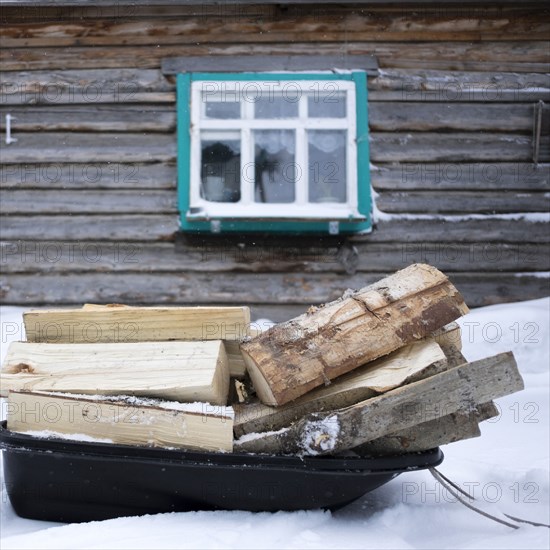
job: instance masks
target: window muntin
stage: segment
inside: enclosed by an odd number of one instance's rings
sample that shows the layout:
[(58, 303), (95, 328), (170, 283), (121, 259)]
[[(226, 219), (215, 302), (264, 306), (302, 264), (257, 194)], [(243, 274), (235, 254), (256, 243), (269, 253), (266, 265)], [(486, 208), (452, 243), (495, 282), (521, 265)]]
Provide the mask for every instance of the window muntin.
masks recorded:
[[(325, 219), (340, 220), (361, 219), (357, 208), (357, 159), (356, 154), (355, 83), (350, 81), (294, 80), (290, 74), (288, 80), (272, 81), (252, 80), (224, 81), (194, 80), (191, 85), (191, 121), (190, 218), (198, 219), (224, 218)], [(236, 174), (237, 167), (240, 174), (240, 181)]]

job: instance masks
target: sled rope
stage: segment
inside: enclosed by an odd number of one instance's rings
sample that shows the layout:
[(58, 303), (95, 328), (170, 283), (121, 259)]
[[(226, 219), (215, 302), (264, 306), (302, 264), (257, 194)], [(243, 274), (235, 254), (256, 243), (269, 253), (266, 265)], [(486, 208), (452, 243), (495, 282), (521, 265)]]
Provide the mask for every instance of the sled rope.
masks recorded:
[[(550, 525), (542, 523), (534, 522), (513, 516), (506, 513), (502, 513), (508, 518), (519, 523), (525, 523), (533, 526), (550, 528)], [(442, 478), (450, 485), (458, 491), (467, 497), (472, 500), (477, 500), (453, 482), (450, 479), (440, 472), (433, 468), (437, 473)]]
[[(472, 505), (459, 495), (461, 493), (465, 494), (463, 490), (456, 491), (452, 488), (457, 486), (447, 482), (436, 469), (432, 467), (428, 469), (435, 479), (453, 496), (461, 503), (468, 508), (489, 519), (514, 529), (519, 529), (519, 526), (508, 522), (497, 517), (487, 513), (480, 509)], [(476, 500), (469, 495), (468, 494), (469, 499)]]

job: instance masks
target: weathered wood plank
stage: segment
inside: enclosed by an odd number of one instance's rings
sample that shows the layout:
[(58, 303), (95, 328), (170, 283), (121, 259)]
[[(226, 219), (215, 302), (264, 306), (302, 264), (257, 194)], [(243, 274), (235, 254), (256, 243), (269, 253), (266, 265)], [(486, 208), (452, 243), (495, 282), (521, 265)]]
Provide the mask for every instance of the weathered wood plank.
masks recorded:
[(101, 162), (113, 162), (122, 163), (135, 162), (174, 161), (176, 157), (176, 135), (159, 135), (151, 136), (134, 133), (60, 133), (41, 132), (18, 134), (18, 141), (3, 149), (2, 162), (8, 164), (58, 162), (65, 162), (70, 158), (72, 163)]
[(472, 272), (477, 270), (482, 271), (550, 271), (550, 244), (535, 244), (526, 242), (513, 244), (503, 243), (491, 243), (478, 236), (478, 241), (470, 243), (444, 242), (415, 242), (407, 241), (390, 244), (366, 243), (357, 243), (358, 257), (357, 271), (368, 272), (376, 271), (378, 265), (381, 270), (400, 269), (411, 263), (428, 263), (435, 266), (444, 271), (459, 271)]
[[(176, 157), (176, 138), (173, 134), (151, 136), (133, 133), (44, 133), (20, 134), (16, 143), (4, 148), (2, 158), (3, 163), (14, 164), (37, 162), (66, 162), (68, 157), (74, 162), (137, 162), (174, 161)], [(532, 136), (516, 134), (472, 133), (459, 132), (455, 133), (419, 132), (412, 133), (392, 132), (372, 132), (371, 137), (371, 161), (376, 162), (432, 162), (519, 161), (528, 162), (532, 156)], [(539, 162), (549, 162), (550, 156), (549, 137), (542, 137)]]
[(550, 241), (548, 230), (549, 217), (545, 215), (530, 214), (535, 217), (529, 218), (529, 214), (508, 215), (502, 218), (478, 215), (470, 219), (461, 216), (436, 219), (402, 219), (396, 218), (378, 220), (372, 233), (350, 237), (352, 242), (395, 242), (452, 243), (469, 242), (478, 243), (482, 239), (485, 243), (504, 242), (522, 242), (543, 243)]
[(10, 189), (3, 192), (3, 198), (0, 208), (0, 214), (21, 214), (25, 213), (34, 214), (85, 214), (121, 213), (126, 214), (140, 213), (147, 214), (152, 212), (156, 214), (177, 213), (177, 197), (173, 191), (162, 191), (140, 190), (139, 192), (126, 190), (111, 190), (107, 193), (96, 190), (67, 190), (62, 192), (41, 190), (18, 190)]
[[(235, 2), (229, 5), (221, 4), (207, 0), (200, 5), (169, 1), (160, 2), (153, 0), (145, 4), (140, 3), (113, 5), (107, 0), (97, 0), (93, 3), (77, 2), (48, 2), (36, 3), (26, 0), (25, 5), (5, 3), (2, 12), (3, 22), (40, 23), (48, 21), (56, 22), (88, 20), (94, 20), (98, 18), (113, 18), (127, 20), (146, 17), (151, 18), (172, 16), (177, 17), (201, 16), (206, 18), (223, 16), (237, 18), (245, 16), (268, 17), (277, 13), (275, 6), (244, 2)], [(323, 6), (323, 13), (330, 13), (329, 6)], [(291, 2), (288, 8), (293, 9)]]
[[(73, 70), (1, 72), (0, 105), (34, 104), (123, 103), (150, 102), (175, 102), (175, 85), (172, 78), (166, 78), (159, 69), (116, 68), (112, 69), (77, 69)], [(482, 101), (486, 102), (521, 101), (534, 102), (540, 100), (548, 101), (550, 97), (550, 75), (541, 73), (469, 72), (416, 69), (388, 69), (381, 71), (379, 75), (368, 79), (369, 101), (404, 101), (455, 102)]]
[[(470, 61), (440, 60), (436, 59), (427, 61), (423, 61), (423, 55), (421, 52), (419, 56), (413, 59), (400, 59), (396, 60), (389, 56), (379, 60), (380, 66), (385, 69), (393, 67), (413, 69), (420, 66), (423, 68), (441, 70), (464, 71), (487, 71), (526, 72), (531, 73), (536, 72), (543, 73), (548, 70), (548, 64), (541, 61), (537, 62), (526, 62), (522, 63), (518, 61)], [(478, 101), (483, 99), (478, 97)]]
[(242, 17), (237, 20), (225, 17), (195, 17), (164, 19), (160, 18), (144, 21), (124, 21), (104, 19), (73, 21), (70, 26), (47, 22), (33, 25), (6, 26), (1, 34), (3, 47), (24, 47), (126, 45), (156, 45), (162, 36), (162, 44), (179, 44), (203, 42), (232, 42), (234, 33), (238, 33), (241, 42), (281, 42), (293, 40), (309, 40), (317, 42), (353, 40), (376, 41), (413, 41), (474, 40), (478, 41), (501, 40), (545, 40), (550, 30), (546, 22), (536, 13), (515, 10), (514, 16), (506, 19), (496, 12), (487, 12), (479, 19), (459, 12), (445, 20), (440, 15), (410, 12), (406, 14), (388, 13), (368, 13), (342, 14), (338, 17), (304, 13), (297, 17), (280, 12), (277, 17), (263, 19)]
[[(311, 55), (296, 55), (285, 52), (285, 54), (244, 56), (237, 56), (227, 59), (221, 56), (210, 56), (206, 58), (200, 55), (170, 58), (162, 59), (162, 73), (167, 74), (175, 74), (183, 72), (202, 72), (245, 71), (257, 72), (282, 70), (287, 71), (320, 70), (325, 70), (337, 67), (344, 70), (361, 69), (367, 71), (376, 71), (378, 66), (376, 57), (369, 55), (358, 55), (350, 57), (345, 54)], [(285, 41), (289, 38), (280, 37), (278, 40)], [(254, 43), (259, 42), (252, 37)], [(239, 37), (246, 37), (242, 33)]]
[[(531, 135), (457, 132), (450, 133), (428, 132), (372, 132), (370, 138), (371, 146), (370, 153), (372, 162), (441, 162), (445, 161), (460, 162), (491, 161), (501, 162), (520, 161), (527, 162), (531, 160), (533, 149), (533, 141)], [(542, 137), (539, 162), (550, 162), (550, 140)]]
[[(467, 89), (467, 85), (465, 85), (466, 90), (461, 90), (458, 86), (453, 90), (445, 90), (438, 92), (431, 92), (421, 93), (393, 90), (375, 91), (370, 91), (368, 95), (369, 104), (372, 105), (378, 102), (392, 102), (397, 103), (409, 101), (427, 101), (432, 103), (467, 102), (479, 102), (491, 104), (505, 103), (523, 103), (530, 104), (540, 101), (550, 102), (550, 89), (544, 88), (533, 88), (522, 90), (512, 90), (504, 89), (500, 90), (476, 89)], [(484, 70), (481, 67), (479, 74), (484, 74)]]
[[(109, 0), (96, 0), (93, 5), (75, 0), (51, 0), (47, 1), (27, 0), (23, 6), (16, 0), (6, 0), (3, 7), (3, 15), (5, 22), (19, 22), (70, 21), (86, 19), (109, 18), (120, 18), (127, 19), (176, 16), (181, 17), (195, 16), (199, 15), (204, 18), (221, 17), (237, 19), (243, 17), (255, 17), (261, 20), (284, 16), (302, 17), (311, 10), (304, 12), (303, 4), (315, 4), (315, 14), (340, 16), (344, 13), (357, 13), (357, 5), (368, 5), (369, 14), (385, 14), (395, 11), (403, 15), (402, 5), (407, 3), (410, 13), (413, 7), (417, 8), (414, 13), (442, 18), (442, 11), (436, 6), (423, 4), (416, 0), (389, 1), (385, 0), (359, 0), (348, 5), (334, 4), (333, 0), (285, 0), (280, 3), (284, 6), (284, 12), (274, 5), (258, 4), (252, 0), (238, 0), (227, 5), (215, 0), (207, 0), (199, 6), (194, 4), (183, 4), (176, 0), (152, 0), (146, 4), (126, 4), (114, 6)], [(525, 4), (519, 5), (511, 0), (502, 0), (497, 8), (482, 2), (467, 12), (471, 15), (490, 17), (494, 15), (511, 15), (525, 10)], [(452, 17), (464, 16), (463, 3), (457, 0), (453, 0), (448, 3), (444, 13)], [(542, 10), (545, 5), (544, 0), (529, 0), (529, 8)]]
[(497, 193), (493, 191), (480, 192), (458, 191), (408, 191), (404, 192), (380, 192), (376, 198), (376, 205), (381, 211), (391, 213), (466, 214), (490, 214), (520, 212), (548, 212), (550, 207), (550, 194), (542, 192), (530, 193), (526, 192), (504, 191)]
[(46, 190), (59, 189), (63, 190), (80, 189), (149, 189), (153, 190), (168, 189), (174, 190), (176, 186), (176, 164), (160, 163), (122, 163), (118, 162), (100, 163), (57, 163), (45, 162), (36, 164), (20, 164), (0, 165), (0, 189), (41, 189)]
[[(501, 131), (532, 131), (533, 121), (533, 106), (512, 104), (491, 105), (459, 103), (446, 104), (413, 102), (400, 104), (395, 102), (373, 102), (369, 109), (369, 125), (374, 130), (387, 131), (398, 130), (427, 131), (443, 129)], [(9, 109), (4, 107), (1, 111), (0, 130), (5, 128), (4, 114), (8, 112), (13, 116), (12, 132), (44, 130), (51, 132), (64, 131), (103, 131), (136, 132), (140, 131), (173, 132), (177, 123), (174, 109), (141, 107), (135, 106), (128, 108), (119, 105), (106, 107), (70, 107), (66, 106), (45, 108)]]
[(124, 103), (135, 104), (175, 104), (175, 92), (135, 92), (131, 84), (125, 85), (126, 91), (114, 92), (109, 93), (92, 89), (81, 91), (58, 91), (53, 87), (47, 87), (36, 92), (28, 92), (23, 88), (19, 90), (11, 88), (8, 92), (0, 93), (0, 104), (17, 106), (26, 105), (47, 105), (70, 104), (120, 104)]
[(478, 72), (425, 70), (421, 68), (413, 69), (382, 69), (377, 76), (368, 79), (369, 101), (401, 101), (456, 102), (479, 101), (488, 102), (519, 101), (532, 102), (550, 99), (550, 74), (541, 73)]
[(387, 435), (354, 448), (354, 451), (362, 456), (374, 456), (393, 455), (408, 452), (417, 452), (432, 449), (447, 444), (480, 436), (479, 422), (498, 416), (499, 411), (493, 402), (490, 402), (476, 406), (475, 410), (465, 413), (453, 413), (427, 422), (423, 422), (411, 428), (392, 434)]
[(48, 89), (66, 92), (70, 98), (69, 92), (89, 92), (88, 102), (93, 102), (96, 95), (111, 94), (108, 102), (116, 102), (122, 98), (121, 94), (130, 93), (130, 89), (136, 92), (169, 92), (175, 90), (175, 84), (171, 79), (167, 79), (159, 69), (138, 69), (130, 67), (99, 70), (81, 67), (75, 70), (63, 69), (56, 71), (42, 71), (0, 72), (2, 80), (2, 91), (7, 94), (14, 93), (48, 91)]
[(179, 228), (179, 218), (172, 214), (147, 214), (137, 215), (88, 215), (36, 216), (32, 215), (16, 216), (0, 216), (0, 233), (4, 239), (21, 239), (42, 240), (47, 236), (48, 240), (55, 239), (72, 241), (77, 240), (100, 240), (149, 241), (173, 241)]
[[(514, 90), (518, 91), (536, 88), (550, 89), (550, 75), (546, 73), (532, 73), (496, 72), (446, 71), (419, 69), (401, 69), (396, 68), (380, 71), (376, 77), (369, 78), (368, 84), (369, 91), (382, 91), (386, 90), (412, 92), (418, 92), (409, 100), (416, 101), (437, 97), (433, 92), (440, 92), (446, 89), (462, 91), (481, 89), (487, 89), (488, 94), (486, 100), (490, 99), (489, 91), (508, 90)], [(445, 96), (446, 101), (458, 100), (465, 101), (466, 97)], [(427, 95), (419, 95), (422, 90)]]
[(112, 69), (66, 69), (61, 66), (59, 70), (43, 71), (30, 71), (0, 72), (0, 105), (47, 105), (92, 104), (113, 103), (117, 104), (136, 103), (175, 103), (175, 85), (172, 79), (168, 79), (157, 69), (116, 68)]
[(427, 101), (387, 102), (381, 102), (370, 103), (369, 110), (369, 127), (375, 131), (402, 131), (406, 130), (415, 131), (452, 130), (471, 131), (480, 130), (487, 131), (532, 132), (534, 108), (532, 104), (488, 104), (449, 102), (432, 103)]
[(5, 132), (5, 114), (10, 113), (12, 117), (11, 128), (13, 133), (26, 132), (123, 132), (174, 132), (176, 127), (176, 115), (174, 107), (151, 107), (147, 105), (134, 105), (130, 106), (121, 104), (114, 106), (97, 106), (77, 107), (69, 106), (53, 107), (49, 106), (20, 108), (0, 108), (0, 131)]
[[(100, 345), (89, 343), (50, 344), (27, 342), (11, 342), (0, 373), (0, 396), (7, 397), (9, 391), (54, 391), (93, 395), (133, 395), (180, 401), (200, 401), (225, 406), (227, 402), (229, 383), (229, 370), (224, 347), (220, 340), (188, 342), (161, 342), (104, 343)], [(88, 342), (92, 342), (101, 329), (91, 319), (87, 326)], [(52, 322), (50, 328), (63, 330), (58, 323)], [(79, 327), (76, 321), (72, 327)], [(109, 330), (116, 331), (116, 325)]]
[(545, 297), (550, 293), (550, 275), (547, 271), (542, 273), (519, 273), (515, 275), (505, 275), (501, 278), (495, 274), (484, 273), (477, 276), (479, 287), (476, 281), (476, 277), (472, 275), (450, 274), (451, 281), (458, 285), (465, 296), (469, 304), (476, 307), (505, 302), (521, 301)]
[[(533, 105), (500, 103), (491, 105), (458, 103), (421, 103), (373, 102), (369, 109), (369, 126), (374, 131), (427, 131), (452, 129), (466, 131), (482, 130), (489, 131), (501, 131), (532, 132), (533, 120)], [(96, 106), (82, 107), (61, 106), (56, 108), (50, 107), (5, 108), (0, 109), (0, 131), (5, 129), (5, 114), (9, 112), (12, 116), (12, 129), (13, 133), (45, 130), (49, 132), (118, 131), (136, 132), (140, 131), (161, 132), (174, 132), (176, 125), (175, 108), (153, 108), (143, 105)]]
[[(195, 272), (286, 273), (347, 273), (347, 266), (342, 262), (340, 248), (331, 245), (307, 248), (259, 245), (247, 247), (237, 244), (222, 246), (178, 246), (168, 243), (93, 241), (4, 241), (0, 242), (0, 269), (6, 273), (115, 272), (146, 273), (159, 270), (164, 273)], [(550, 271), (550, 244), (518, 243), (489, 243), (481, 239), (471, 243), (435, 243), (413, 242), (387, 243), (356, 243), (354, 271), (367, 273), (392, 271), (404, 268), (412, 263), (428, 263), (444, 271)]]
[[(433, 43), (427, 42), (383, 42), (371, 44), (367, 42), (348, 41), (346, 45), (346, 59), (352, 59), (356, 55), (375, 55), (381, 67), (462, 70), (472, 71), (547, 72), (547, 44), (543, 42), (490, 42), (486, 43), (450, 42)], [(211, 45), (203, 43), (199, 45), (160, 45), (156, 48), (145, 46), (123, 47), (75, 47), (71, 48), (57, 47), (48, 48), (49, 56), (44, 56), (42, 49), (22, 48), (12, 48), (0, 51), (0, 61), (6, 71), (60, 69), (80, 69), (84, 64), (88, 69), (132, 67), (158, 68), (163, 58), (198, 55), (209, 56), (244, 56), (252, 54), (249, 44), (229, 44)], [(341, 43), (327, 44), (297, 42), (292, 44), (292, 55), (342, 55)], [(286, 44), (255, 44), (253, 55), (289, 55), (289, 48)]]
[(350, 449), (397, 431), (410, 428), (420, 423), (435, 420), (449, 414), (468, 411), (474, 406), (523, 389), (524, 385), (512, 353), (508, 352), (447, 370), (426, 379), (396, 389), (379, 396), (337, 411), (310, 414), (284, 431), (272, 434), (268, 432), (262, 437), (250, 439), (245, 436), (235, 442), (235, 449), (240, 451), (314, 455), (332, 453)]
[(545, 191), (550, 188), (550, 163), (541, 163), (536, 165), (532, 163), (459, 163), (447, 162), (427, 164), (428, 163), (402, 163), (378, 164), (375, 169), (371, 170), (371, 182), (376, 190), (394, 191), (407, 190), (473, 190), (478, 191), (491, 190)]
[[(165, 273), (160, 272), (144, 273), (68, 273), (61, 274), (53, 273), (19, 274), (4, 273), (0, 282), (0, 296), (5, 304), (55, 304), (62, 305), (86, 302), (105, 303), (184, 305), (223, 305), (254, 304), (291, 305), (302, 304), (302, 313), (310, 304), (320, 304), (335, 299), (349, 288), (359, 288), (380, 279), (381, 273), (363, 273), (352, 276), (340, 275), (335, 278), (320, 274), (263, 273), (259, 274), (235, 273), (220, 273), (215, 276), (211, 273)], [(547, 296), (549, 292), (549, 280), (547, 274), (487, 272), (455, 273), (450, 272), (450, 279), (464, 296), (467, 303), (472, 307), (497, 303), (535, 299)]]
[[(414, 245), (416, 243), (450, 243), (456, 245), (463, 243), (479, 244), (481, 240), (490, 246), (494, 243), (550, 243), (547, 217), (535, 213), (536, 221), (519, 214), (501, 218), (481, 215), (472, 219), (457, 217), (425, 219), (400, 219), (378, 220), (372, 233), (350, 237), (351, 243), (405, 243)], [(179, 228), (179, 218), (173, 215), (159, 215), (155, 214), (146, 215), (71, 215), (49, 216), (32, 215), (0, 217), (0, 229), (3, 240), (25, 240), (48, 241), (62, 240), (73, 241), (117, 241), (128, 242), (173, 241)], [(224, 256), (215, 245), (214, 248), (207, 247), (202, 249), (212, 260), (211, 254)], [(246, 259), (253, 261), (247, 254)]]
[(275, 247), (266, 246), (242, 247), (237, 243), (231, 246), (183, 246), (166, 243), (99, 242), (65, 241), (45, 241), (37, 245), (37, 241), (2, 241), (0, 245), (0, 264), (5, 272), (45, 271), (127, 271), (148, 272), (162, 268), (162, 272), (219, 272), (228, 271), (253, 273), (270, 272), (344, 272), (344, 268), (338, 259), (338, 250), (335, 246), (328, 249), (321, 245), (316, 248), (286, 248), (280, 244)]

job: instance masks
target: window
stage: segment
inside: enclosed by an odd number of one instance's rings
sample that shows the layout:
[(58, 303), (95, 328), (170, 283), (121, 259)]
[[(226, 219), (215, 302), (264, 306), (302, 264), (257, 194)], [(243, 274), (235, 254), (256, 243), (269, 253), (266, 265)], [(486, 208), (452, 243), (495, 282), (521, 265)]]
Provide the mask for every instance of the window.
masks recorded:
[(370, 192), (367, 117), (366, 76), (364, 72), (355, 71), (342, 74), (282, 73), (187, 73), (178, 75), (178, 188), (182, 230), (192, 231), (292, 231), (336, 233), (370, 229)]

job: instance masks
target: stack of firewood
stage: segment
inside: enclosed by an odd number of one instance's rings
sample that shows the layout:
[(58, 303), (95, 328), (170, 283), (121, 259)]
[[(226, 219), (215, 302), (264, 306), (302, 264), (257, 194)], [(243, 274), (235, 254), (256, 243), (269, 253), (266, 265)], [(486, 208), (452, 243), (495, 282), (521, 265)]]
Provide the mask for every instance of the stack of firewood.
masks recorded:
[(420, 451), (479, 435), (479, 423), (498, 414), (492, 400), (522, 389), (524, 385), (511, 352), (468, 363), (461, 353), (460, 329), (454, 321), (468, 311), (460, 294), (443, 273), (428, 265), (415, 264), (359, 291), (347, 291), (339, 300), (310, 309), (302, 315), (259, 334), (251, 329), (248, 308), (138, 308), (116, 305), (102, 306), (88, 305), (76, 310), (36, 311), (23, 315), (28, 341), (12, 343), (0, 374), (1, 395), (8, 397), (8, 429), (44, 436), (88, 437), (119, 444), (149, 445), (217, 451), (313, 455), (353, 452), (362, 455), (384, 455)]

